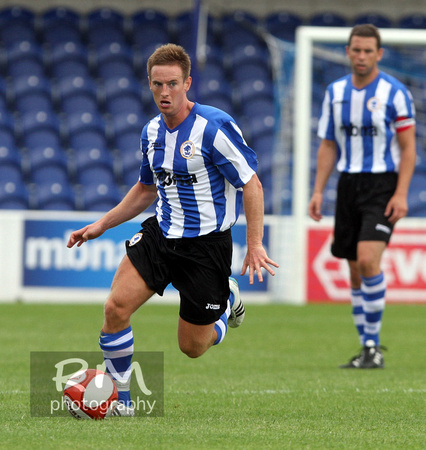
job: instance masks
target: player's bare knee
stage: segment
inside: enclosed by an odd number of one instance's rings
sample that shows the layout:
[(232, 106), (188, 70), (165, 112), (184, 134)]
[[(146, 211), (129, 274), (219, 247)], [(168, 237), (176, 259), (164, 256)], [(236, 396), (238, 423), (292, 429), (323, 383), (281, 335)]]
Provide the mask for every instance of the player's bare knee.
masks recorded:
[(197, 343), (193, 342), (179, 342), (179, 347), (182, 352), (186, 355), (191, 358), (197, 358), (201, 356), (206, 351), (205, 347)]
[(119, 301), (113, 297), (109, 297), (105, 304), (104, 308), (105, 322), (109, 324), (113, 327), (120, 325), (125, 322), (129, 320), (130, 316), (129, 312), (128, 312), (126, 307)]

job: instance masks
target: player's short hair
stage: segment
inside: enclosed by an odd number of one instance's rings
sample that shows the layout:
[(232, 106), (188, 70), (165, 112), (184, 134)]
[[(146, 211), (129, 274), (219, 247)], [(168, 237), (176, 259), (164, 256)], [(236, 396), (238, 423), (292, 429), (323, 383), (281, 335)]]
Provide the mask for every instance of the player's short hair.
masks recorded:
[(377, 27), (371, 24), (357, 24), (359, 25), (355, 25), (352, 29), (349, 37), (348, 46), (350, 46), (351, 40), (353, 36), (366, 37), (372, 37), (376, 39), (377, 43), (377, 48), (380, 49), (381, 47), (381, 37), (379, 31)]
[(190, 76), (191, 68), (191, 61), (189, 56), (183, 47), (175, 44), (168, 43), (156, 49), (153, 54), (149, 58), (147, 64), (147, 73), (150, 78), (153, 66), (158, 65), (172, 65), (176, 64), (180, 66), (182, 70), (184, 81)]

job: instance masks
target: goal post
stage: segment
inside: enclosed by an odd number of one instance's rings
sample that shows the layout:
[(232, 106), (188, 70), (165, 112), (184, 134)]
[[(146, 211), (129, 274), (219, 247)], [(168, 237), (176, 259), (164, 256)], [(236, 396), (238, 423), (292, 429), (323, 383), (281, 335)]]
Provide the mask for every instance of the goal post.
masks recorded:
[[(307, 238), (308, 227), (313, 224), (307, 213), (309, 197), (310, 165), (311, 133), (312, 86), (314, 43), (333, 44), (339, 43), (343, 45), (347, 43), (351, 29), (347, 27), (320, 27), (300, 26), (296, 32), (296, 49), (294, 99), (293, 169), (293, 218), (294, 222), (293, 256), (294, 283), (291, 287), (291, 295), (297, 303), (302, 304), (306, 302), (307, 271)], [(395, 29), (380, 29), (381, 36), (383, 45), (417, 46), (426, 44), (426, 30), (414, 29)]]

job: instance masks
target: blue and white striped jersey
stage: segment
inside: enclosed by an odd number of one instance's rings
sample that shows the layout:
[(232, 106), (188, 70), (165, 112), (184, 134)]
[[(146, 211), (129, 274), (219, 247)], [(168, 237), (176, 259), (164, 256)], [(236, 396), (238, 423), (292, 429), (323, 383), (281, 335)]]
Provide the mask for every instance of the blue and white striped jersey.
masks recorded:
[(252, 177), (257, 169), (257, 158), (255, 152), (247, 146), (240, 130), (232, 118), (219, 109), (195, 103), (188, 117), (177, 128), (169, 129), (160, 114), (145, 125), (141, 137), (142, 162), (139, 181), (145, 184), (156, 184), (159, 198), (156, 210), (156, 216), (165, 237), (170, 238), (194, 237), (228, 229), (235, 223), (238, 217), (242, 201), (242, 188)]
[(374, 81), (362, 89), (356, 89), (352, 84), (350, 74), (330, 84), (327, 88), (322, 107), (322, 112), (318, 128), (318, 136), (323, 139), (334, 140), (337, 145), (338, 155), (337, 170), (341, 172), (357, 173), (362, 172), (378, 173), (389, 172), (398, 172), (400, 161), (400, 151), (395, 133), (407, 129), (415, 124), (415, 111), (411, 94), (401, 82), (386, 73), (380, 72)]

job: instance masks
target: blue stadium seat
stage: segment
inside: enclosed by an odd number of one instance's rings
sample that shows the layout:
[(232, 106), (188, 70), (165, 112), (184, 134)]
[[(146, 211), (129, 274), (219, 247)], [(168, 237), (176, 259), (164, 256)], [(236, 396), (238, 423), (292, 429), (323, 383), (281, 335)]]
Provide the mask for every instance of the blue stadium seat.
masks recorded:
[(240, 85), (238, 90), (239, 94), (239, 100), (240, 108), (243, 114), (248, 117), (263, 116), (274, 116), (275, 112), (274, 99), (274, 90), (272, 82), (268, 83), (263, 80), (249, 80)]
[(342, 27), (348, 26), (347, 19), (343, 16), (339, 14), (329, 11), (318, 13), (310, 17), (309, 21), (309, 25), (314, 26)]
[(205, 104), (215, 106), (213, 104), (216, 100), (223, 99), (226, 101), (232, 100), (233, 92), (230, 84), (223, 79), (211, 79), (207, 80), (201, 80), (199, 91), (199, 102)]
[(87, 50), (85, 46), (77, 42), (69, 41), (64, 42), (60, 42), (56, 44), (52, 44), (48, 60), (49, 69), (52, 76), (56, 78), (75, 76), (89, 77), (90, 73), (89, 58)]
[(267, 15), (264, 21), (264, 24), (268, 32), (281, 39), (289, 41), (295, 41), (295, 34), (297, 27), (303, 25), (303, 19), (299, 16), (295, 14), (285, 11), (281, 11)]
[(68, 159), (67, 155), (63, 149), (59, 147), (40, 147), (31, 149), (27, 154), (27, 159), (29, 175), (32, 182), (37, 183), (53, 182), (58, 183), (64, 183), (69, 181), (69, 174)]
[(0, 180), (5, 181), (11, 181), (16, 183), (20, 183), (24, 181), (23, 170), (23, 164), (22, 157), (16, 147), (12, 147), (0, 146)]
[(44, 67), (44, 57), (42, 48), (34, 41), (18, 41), (13, 43), (6, 49), (7, 73), (10, 77), (15, 78), (21, 76), (28, 75), (26, 76), (34, 75), (42, 78), (45, 74)]
[(140, 172), (140, 168), (142, 157), (142, 152), (138, 149), (134, 149), (130, 151), (121, 152), (120, 156), (122, 179), (124, 184), (128, 186), (132, 186), (138, 181)]
[(35, 13), (29, 9), (21, 6), (12, 6), (0, 10), (0, 39), (4, 44), (7, 47), (13, 43), (19, 41), (31, 41), (36, 42), (37, 40), (34, 26), (35, 22)]
[(408, 216), (411, 217), (426, 217), (426, 192), (425, 173), (423, 173), (416, 171), (413, 176), (411, 181), (408, 198), (409, 209)]
[(126, 113), (113, 116), (112, 125), (113, 143), (114, 147), (122, 152), (134, 151), (135, 149), (139, 151), (141, 133), (143, 128), (147, 121), (147, 117), (144, 114)]
[(62, 146), (62, 136), (61, 123), (57, 115), (53, 112), (37, 111), (24, 114), (23, 115), (20, 122), (19, 133), (19, 140), (21, 144), (29, 149), (46, 146), (56, 148)]
[(84, 209), (88, 211), (108, 211), (117, 205), (121, 200), (123, 196), (119, 189), (113, 184), (110, 185), (103, 183), (93, 184), (86, 186), (82, 189), (82, 204)]
[(257, 33), (257, 28), (259, 25), (259, 21), (256, 16), (248, 12), (240, 10), (238, 10), (225, 14), (222, 18), (222, 25), (221, 36), (223, 48), (226, 53), (238, 47), (251, 44), (257, 46), (262, 46), (264, 43)]
[(0, 111), (4, 111), (7, 112), (8, 110), (8, 106), (10, 98), (8, 84), (3, 77), (0, 76)]
[(29, 194), (27, 189), (24, 183), (16, 183), (12, 181), (7, 181), (0, 179), (0, 209), (13, 209), (15, 210), (24, 209), (24, 210), (29, 208)]
[(100, 115), (95, 113), (83, 112), (85, 113), (78, 113), (70, 115), (66, 120), (68, 140), (71, 148), (76, 150), (81, 149), (104, 148), (108, 144), (106, 123)]
[(134, 13), (131, 17), (131, 39), (133, 44), (140, 47), (149, 47), (152, 45), (164, 44), (170, 42), (169, 25), (169, 19), (167, 15), (162, 12), (152, 9), (147, 9)]
[(0, 145), (9, 148), (14, 148), (16, 145), (15, 130), (16, 132), (15, 122), (14, 118), (8, 111), (4, 110), (0, 110)]
[(366, 14), (361, 14), (355, 17), (354, 24), (368, 24), (366, 23), (372, 24), (379, 28), (389, 28), (393, 26), (392, 20), (388, 17), (382, 14), (378, 13), (370, 13)]
[(106, 44), (99, 46), (96, 53), (95, 62), (97, 75), (102, 78), (133, 77), (134, 75), (133, 51), (128, 45), (118, 42), (110, 42)]
[(78, 76), (76, 77), (69, 77), (60, 79), (56, 86), (55, 95), (59, 107), (61, 111), (69, 115), (77, 113), (82, 113), (87, 112), (95, 114), (99, 111), (98, 96), (98, 85), (90, 78)]
[(81, 42), (81, 32), (80, 15), (75, 11), (66, 7), (61, 6), (59, 7), (54, 7), (47, 10), (41, 15), (41, 25), (43, 41), (51, 45), (56, 45), (60, 43), (72, 42), (79, 43)]
[(17, 111), (22, 114), (33, 111), (36, 112), (41, 111), (48, 112), (53, 111), (52, 94), (52, 88), (50, 82), (47, 78), (34, 75), (23, 75), (12, 80), (11, 85), (14, 98), (14, 106)]
[(126, 41), (124, 26), (124, 16), (119, 12), (113, 9), (104, 7), (97, 9), (89, 13), (86, 17), (86, 34), (89, 44), (95, 48), (105, 45), (106, 43), (119, 42), (124, 44)]
[(104, 87), (104, 99), (106, 111), (113, 115), (126, 113), (143, 114), (143, 106), (142, 89), (141, 85), (136, 78), (130, 77), (121, 77), (119, 78), (113, 78), (105, 80)]
[(230, 61), (230, 69), (232, 78), (239, 84), (244, 82), (247, 80), (254, 80), (258, 79), (267, 82), (272, 81), (272, 76), (270, 68), (269, 54), (267, 50), (261, 47), (250, 44), (238, 48), (229, 53), (228, 57)]
[[(176, 42), (177, 43), (185, 48), (191, 53), (194, 49), (195, 43), (194, 37), (193, 20), (193, 11), (185, 11), (185, 12), (178, 14), (172, 24), (172, 33)], [(216, 19), (212, 16), (208, 14), (207, 18), (206, 43), (209, 45), (215, 45), (217, 41), (217, 32), (220, 26), (220, 19)]]
[(109, 150), (101, 146), (100, 148), (80, 149), (75, 152), (73, 160), (74, 160), (74, 165), (75, 177), (78, 183), (85, 185), (96, 183), (115, 184), (115, 174), (114, 161)]
[(208, 60), (205, 64), (199, 71), (200, 78), (205, 81), (213, 79), (226, 79), (226, 73), (222, 63), (218, 63), (213, 61)]
[(66, 182), (55, 182), (45, 181), (37, 184), (36, 189), (36, 204), (39, 210), (51, 210), (68, 211), (76, 209), (76, 198), (75, 193), (70, 183)]
[(422, 13), (414, 13), (416, 14), (412, 14), (406, 15), (404, 16), (399, 19), (398, 25), (400, 28), (419, 29), (426, 29), (426, 14)]

